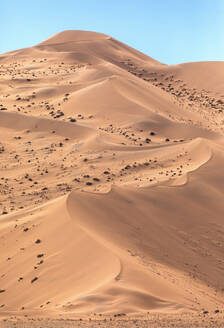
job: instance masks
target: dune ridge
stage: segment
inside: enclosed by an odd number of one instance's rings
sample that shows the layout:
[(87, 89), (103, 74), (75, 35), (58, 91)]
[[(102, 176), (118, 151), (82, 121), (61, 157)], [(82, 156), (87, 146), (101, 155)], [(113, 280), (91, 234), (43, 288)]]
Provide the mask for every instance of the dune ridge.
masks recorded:
[(222, 172), (224, 160), (223, 125), (224, 121), (223, 62), (188, 63), (170, 66), (161, 63), (109, 36), (100, 33), (84, 31), (63, 31), (35, 46), (0, 55), (0, 165), (1, 169), (0, 184), (0, 313), (2, 317), (31, 315), (66, 316), (118, 315), (122, 317), (136, 315), (147, 316), (152, 313), (214, 313), (218, 308), (218, 314), (223, 308), (223, 277), (224, 267), (223, 248), (224, 244), (223, 199), (224, 178)]

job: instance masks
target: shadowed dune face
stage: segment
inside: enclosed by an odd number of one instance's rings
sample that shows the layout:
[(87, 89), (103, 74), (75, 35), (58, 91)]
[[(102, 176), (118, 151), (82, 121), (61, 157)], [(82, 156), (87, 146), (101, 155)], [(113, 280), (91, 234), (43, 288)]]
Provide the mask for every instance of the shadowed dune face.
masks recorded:
[(33, 47), (14, 51), (0, 56), (0, 248), (0, 306), (3, 316), (31, 314), (63, 315), (103, 313), (108, 314), (126, 314), (154, 312), (201, 311), (205, 309), (212, 311), (223, 308), (224, 238), (223, 206), (224, 178), (222, 172), (224, 161), (223, 126), (224, 122), (223, 62), (193, 63), (167, 66), (104, 34), (82, 31), (64, 31)]

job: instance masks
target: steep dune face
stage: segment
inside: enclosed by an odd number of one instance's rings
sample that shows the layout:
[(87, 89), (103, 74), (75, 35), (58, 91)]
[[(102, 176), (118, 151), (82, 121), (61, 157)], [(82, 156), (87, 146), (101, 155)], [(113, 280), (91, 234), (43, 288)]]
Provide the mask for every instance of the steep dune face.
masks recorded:
[[(129, 189), (114, 188), (107, 194), (86, 194), (71, 193), (68, 199), (68, 208), (70, 213), (79, 213), (78, 220), (80, 227), (95, 238), (99, 238), (100, 241), (119, 256), (125, 269), (129, 258), (135, 258), (135, 266), (140, 265), (142, 274), (146, 270), (148, 275), (154, 278), (147, 287), (147, 277), (143, 277), (139, 272), (134, 275), (140, 285), (134, 284), (132, 275), (127, 274), (128, 269), (124, 270), (125, 274), (120, 273), (120, 285), (128, 285), (130, 289), (134, 286), (159, 297), (164, 300), (187, 307), (195, 307), (194, 301), (204, 307), (214, 307), (214, 295), (216, 295), (216, 301), (223, 303), (222, 292), (223, 273), (222, 250), (219, 246), (223, 245), (223, 192), (222, 188), (224, 180), (222, 176), (217, 186), (217, 167), (223, 160), (223, 154), (218, 151), (215, 158), (202, 166), (196, 171), (190, 174), (187, 184), (174, 186), (164, 186), (144, 189), (140, 191)], [(183, 286), (183, 272), (185, 279), (185, 286)], [(191, 293), (195, 297), (192, 303)], [(164, 285), (164, 278), (166, 283), (167, 290)]]
[[(61, 198), (46, 206), (22, 213), (16, 217), (17, 222), (21, 222), (21, 225), (12, 225), (12, 220), (10, 215), (4, 223), (5, 227), (3, 236), (4, 244), (2, 245), (3, 253), (0, 254), (4, 263), (6, 254), (10, 255), (8, 258), (6, 267), (1, 267), (6, 271), (2, 278), (4, 285), (7, 290), (4, 300), (9, 311), (20, 310), (23, 308), (36, 308), (36, 310), (43, 308), (52, 310), (52, 308), (62, 307), (64, 301), (69, 299), (73, 295), (78, 296), (106, 283), (115, 277), (120, 269), (120, 264), (110, 251), (100, 246), (98, 242), (94, 240), (87, 235), (76, 225), (72, 224), (66, 208), (66, 198)], [(18, 248), (19, 244), (24, 247)], [(101, 268), (104, 263), (104, 269)]]
[(223, 124), (223, 63), (193, 63), (170, 66), (164, 65), (151, 58), (104, 34), (82, 31), (65, 31), (54, 36), (36, 46), (0, 55), (0, 165), (1, 169), (0, 192), (0, 267), (0, 305), (3, 315), (30, 313), (34, 314), (113, 313), (146, 313), (150, 311), (200, 311), (205, 308), (211, 310), (223, 307), (224, 238), (223, 203), (224, 181), (222, 170), (224, 163)]

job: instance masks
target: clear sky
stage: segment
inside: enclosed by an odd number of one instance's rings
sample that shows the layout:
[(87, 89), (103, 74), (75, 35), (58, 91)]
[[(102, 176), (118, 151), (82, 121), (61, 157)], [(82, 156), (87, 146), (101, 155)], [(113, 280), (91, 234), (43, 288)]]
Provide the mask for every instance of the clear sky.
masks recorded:
[(166, 64), (175, 64), (183, 62), (210, 60), (224, 60), (224, 0), (35, 0), (0, 0), (0, 10), (1, 14), (0, 25), (0, 53), (34, 45), (58, 32), (69, 29), (90, 30), (105, 33), (133, 47)]

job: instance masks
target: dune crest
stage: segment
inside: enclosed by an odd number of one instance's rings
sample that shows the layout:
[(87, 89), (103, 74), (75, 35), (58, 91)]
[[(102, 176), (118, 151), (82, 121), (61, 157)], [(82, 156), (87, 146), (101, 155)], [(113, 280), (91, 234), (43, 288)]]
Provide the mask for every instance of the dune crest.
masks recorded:
[(224, 121), (223, 62), (190, 63), (170, 66), (161, 63), (107, 35), (88, 31), (63, 31), (34, 46), (0, 55), (0, 165), (1, 169), (0, 192), (0, 303), (1, 315), (7, 317), (13, 314), (20, 316), (31, 315), (63, 316), (82, 315), (147, 315), (151, 313), (199, 313), (223, 308), (223, 279), (224, 267), (223, 248), (224, 244), (223, 197), (224, 178), (222, 172), (224, 161), (223, 125)]

